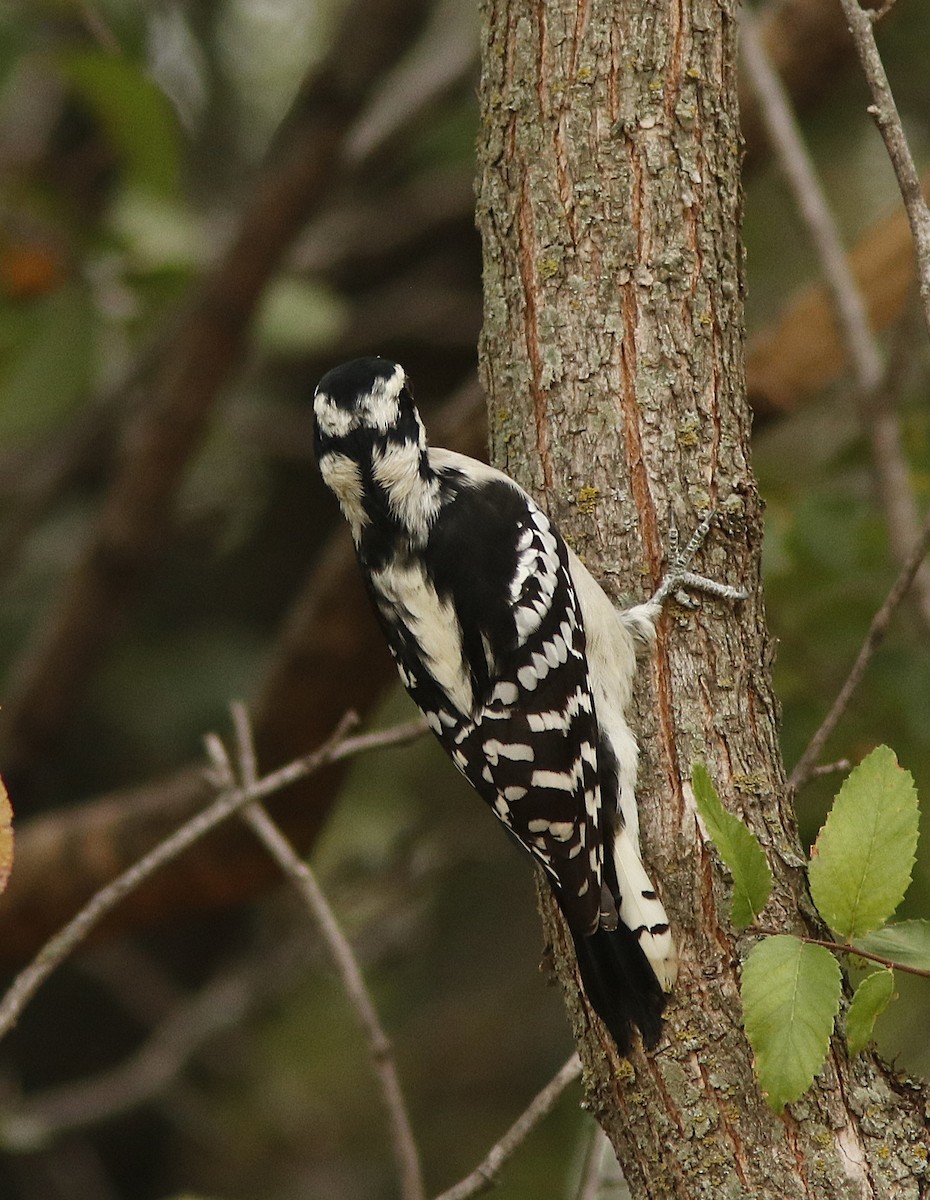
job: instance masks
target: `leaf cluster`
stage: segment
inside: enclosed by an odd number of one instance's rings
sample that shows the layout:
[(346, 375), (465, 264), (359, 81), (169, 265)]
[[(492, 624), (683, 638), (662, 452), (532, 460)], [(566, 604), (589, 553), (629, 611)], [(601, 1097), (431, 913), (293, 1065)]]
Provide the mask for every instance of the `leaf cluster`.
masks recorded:
[[(754, 1052), (757, 1077), (770, 1106), (778, 1113), (806, 1092), (824, 1063), (841, 1005), (843, 989), (837, 954), (844, 953), (856, 964), (875, 961), (881, 965), (858, 983), (846, 1013), (845, 1034), (849, 1053), (861, 1053), (871, 1041), (876, 1020), (895, 997), (895, 969), (921, 974), (930, 973), (930, 920), (915, 920), (889, 924), (911, 881), (918, 836), (919, 804), (912, 775), (900, 767), (890, 748), (880, 745), (852, 770), (842, 786), (811, 851), (807, 880), (816, 909), (836, 940), (784, 934), (766, 935), (752, 947), (743, 965), (741, 985), (745, 1030)], [(704, 765), (694, 764), (691, 781), (701, 821), (733, 878), (732, 922), (738, 929), (754, 928), (769, 899), (774, 880), (756, 834), (724, 808)]]

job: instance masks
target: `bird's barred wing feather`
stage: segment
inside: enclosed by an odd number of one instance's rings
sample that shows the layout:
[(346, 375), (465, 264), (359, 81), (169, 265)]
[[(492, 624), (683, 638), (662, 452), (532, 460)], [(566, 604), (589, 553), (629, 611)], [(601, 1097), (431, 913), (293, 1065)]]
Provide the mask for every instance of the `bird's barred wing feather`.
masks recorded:
[[(539, 861), (557, 885), (561, 905), (572, 928), (589, 933), (597, 927), (600, 908), (603, 849), (598, 772), (598, 731), (586, 658), (585, 633), (564, 543), (543, 512), (509, 482), (498, 499), (507, 512), (505, 530), (513, 549), (509, 558), (457, 558), (459, 569), (468, 571), (468, 594), (478, 585), (503, 598), (507, 618), (478, 631), (470, 629), (468, 607), (459, 601), (455, 563), (436, 570), (436, 582), (449, 607), (444, 618), (457, 620), (461, 646), (482, 644), (487, 678), (477, 680), (469, 712), (462, 712), (461, 699), (442, 687), (436, 662), (441, 656), (422, 643), (433, 635), (421, 622), (419, 654), (411, 655), (409, 610), (402, 629), (393, 625), (387, 604), (377, 606), (404, 683), (454, 762), (502, 822)], [(493, 531), (481, 532), (486, 544), (492, 544)], [(500, 579), (489, 577), (502, 568)]]
[(564, 662), (551, 667), (532, 692), (538, 705), (527, 707), (523, 695), (518, 703), (506, 703), (514, 687), (510, 679), (500, 679), (490, 703), (472, 720), (440, 736), (460, 770), (506, 826), (545, 868), (558, 886), (561, 904), (572, 927), (590, 933), (598, 924), (603, 857), (596, 747), (596, 727), (584, 664), (570, 651)]

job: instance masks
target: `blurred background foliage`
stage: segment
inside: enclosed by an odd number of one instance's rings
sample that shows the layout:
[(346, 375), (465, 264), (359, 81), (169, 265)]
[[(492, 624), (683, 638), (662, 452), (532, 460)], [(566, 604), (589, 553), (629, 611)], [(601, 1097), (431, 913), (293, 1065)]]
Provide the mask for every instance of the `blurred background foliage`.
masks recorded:
[[(243, 209), (298, 111), (303, 83), (325, 59), (343, 10), (340, 0), (210, 0), (140, 4), (131, 0), (8, 1), (0, 4), (0, 643), (4, 704), (16, 709), (47, 624), (68, 587), (119, 464), (132, 456), (134, 422), (185, 329), (185, 305), (228, 247)], [(319, 570), (335, 515), (313, 474), (308, 398), (323, 369), (357, 353), (384, 352), (405, 362), (427, 415), (458, 429), (474, 408), (475, 348), (480, 319), (480, 257), (471, 211), (472, 148), (477, 131), (475, 35), (466, 0), (445, 0), (390, 80), (409, 78), (393, 127), (377, 133), (393, 93), (372, 88), (353, 133), (370, 147), (334, 170), (322, 200), (271, 276), (247, 330), (240, 365), (218, 395), (172, 499), (168, 534), (150, 549), (150, 569), (100, 643), (59, 727), (41, 730), (32, 762), (6, 737), (18, 827), (201, 760), (201, 735), (227, 726), (228, 700), (262, 695), (293, 615)], [(250, 905), (177, 917), (96, 945), (62, 970), (30, 1008), (0, 1061), (0, 1194), (11, 1200), (149, 1200), (183, 1192), (234, 1199), (393, 1195), (385, 1126), (356, 1027), (295, 902), (275, 888)], [(529, 872), (431, 743), (356, 762), (314, 848), (314, 861), (363, 961), (395, 1044), (433, 1191), (468, 1172), (572, 1049), (559, 999), (537, 972), (541, 948)], [(749, 369), (756, 410), (755, 465), (768, 506), (764, 574), (787, 764), (795, 762), (835, 695), (896, 572), (848, 375), (771, 393)], [(27, 1096), (55, 1111), (49, 1089), (94, 1077), (123, 1061), (206, 988), (235, 979), (242, 1010), (224, 1027), (222, 991), (215, 1027), (158, 1093), (124, 1111), (44, 1139), (15, 1138), (1, 1116)], [(897, 203), (896, 184), (865, 110), (865, 88), (850, 57), (841, 53), (805, 105), (804, 126), (847, 245), (866, 244)], [(878, 742), (888, 742), (930, 797), (930, 637), (916, 606), (905, 605), (827, 751), (855, 762)], [(751, 144), (746, 173), (747, 321), (751, 347), (770, 333), (817, 267), (789, 195), (763, 145)], [(895, 395), (912, 490), (922, 511), (930, 488), (927, 350), (914, 317), (914, 288), (903, 306), (881, 317), (883, 345), (899, 365)], [(572, 1196), (592, 1127), (572, 1090), (503, 1178), (498, 1194), (505, 1198)], [(902, 0), (882, 27), (881, 44), (916, 155), (928, 159), (930, 9)], [(902, 998), (882, 1022), (882, 1048), (910, 1068), (930, 1075), (930, 989), (901, 982)], [(353, 683), (375, 722), (410, 716), (382, 661), (357, 663)], [(802, 838), (811, 841), (838, 785), (838, 775), (812, 781), (797, 799)], [(930, 910), (930, 839), (925, 836), (906, 915)], [(448, 73), (425, 112), (408, 98), (424, 59)], [(321, 740), (310, 733), (287, 747), (294, 756)], [(290, 709), (290, 722), (313, 729), (313, 713)], [(782, 340), (774, 359), (789, 366), (796, 348)], [(343, 681), (315, 680), (322, 698)]]

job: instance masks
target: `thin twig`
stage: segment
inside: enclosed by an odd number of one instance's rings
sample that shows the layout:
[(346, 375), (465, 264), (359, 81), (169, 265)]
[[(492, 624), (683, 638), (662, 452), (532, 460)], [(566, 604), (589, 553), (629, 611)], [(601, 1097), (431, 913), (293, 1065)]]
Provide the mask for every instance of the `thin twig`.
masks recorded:
[[(790, 92), (794, 107), (799, 111), (808, 111), (818, 106), (835, 89), (837, 78), (842, 78), (847, 65), (854, 57), (842, 12), (835, 0), (778, 0), (753, 6), (758, 13), (760, 30), (766, 46)], [(743, 172), (756, 172), (768, 162), (770, 147), (761, 123), (757, 99), (741, 70), (738, 82), (738, 107), (741, 131), (746, 149)]]
[(864, 390), (876, 389), (883, 374), (881, 358), (869, 325), (864, 302), (854, 279), (831, 212), (794, 116), (787, 92), (769, 58), (758, 32), (755, 18), (744, 8), (740, 18), (741, 51), (747, 76), (758, 98), (764, 123), (820, 261), (839, 316), (847, 352), (853, 364), (857, 380)]
[(357, 168), (372, 158), (396, 137), (399, 131), (406, 130), (426, 111), (434, 110), (438, 102), (476, 73), (478, 58), (477, 13), (473, 6), (454, 0), (439, 0), (434, 6), (425, 27), (416, 42), (375, 91), (371, 101), (350, 132), (344, 148), (344, 160)]
[[(20, 1096), (17, 1089), (0, 1083), (0, 1149), (12, 1153), (48, 1152), (63, 1135), (105, 1122), (146, 1104), (157, 1104), (164, 1115), (181, 1125), (188, 1119), (190, 1103), (199, 1105), (183, 1075), (194, 1057), (207, 1055), (218, 1036), (242, 1026), (250, 1015), (292, 986), (309, 965), (318, 964), (325, 951), (318, 943), (308, 944), (305, 926), (278, 937), (267, 952), (257, 953), (227, 966), (192, 996), (171, 984), (146, 956), (124, 942), (100, 952), (84, 952), (75, 965), (108, 990), (131, 1017), (152, 1030), (141, 1044), (121, 1061), (99, 1073)], [(380, 914), (361, 931), (376, 961), (396, 950), (396, 936), (387, 931), (391, 919)], [(224, 1040), (208, 1060), (229, 1052)]]
[(602, 1128), (595, 1124), (588, 1146), (575, 1200), (597, 1200), (603, 1186), (605, 1154), (609, 1146), (609, 1142)]
[(260, 780), (252, 788), (240, 788), (225, 792), (206, 808), (188, 821), (100, 891), (57, 933), (48, 940), (31, 963), (18, 974), (0, 1003), (0, 1040), (14, 1027), (24, 1007), (41, 985), (60, 964), (123, 899), (152, 875), (174, 860), (195, 842), (252, 801), (263, 799), (329, 764), (370, 750), (405, 744), (423, 735), (427, 727), (420, 721), (354, 737), (346, 737), (347, 730), (356, 722), (355, 714), (347, 714), (328, 742), (312, 754), (290, 763)]
[(899, 185), (914, 239), (920, 289), (926, 326), (930, 334), (930, 210), (923, 195), (919, 177), (875, 40), (872, 15), (862, 9), (858, 0), (840, 0), (872, 95), (873, 103), (868, 110), (875, 120), (883, 139)]
[(925, 523), (920, 537), (908, 561), (904, 566), (885, 600), (873, 619), (862, 647), (845, 682), (826, 717), (812, 738), (789, 777), (787, 787), (795, 792), (809, 779), (826, 743), (846, 709), (871, 659), (886, 634), (894, 614), (907, 592), (921, 563), (930, 549), (930, 516)]
[[(259, 778), (256, 747), (251, 719), (246, 705), (241, 701), (234, 701), (229, 705), (236, 741), (240, 782), (247, 788), (253, 787)], [(241, 815), (245, 817), (248, 812), (248, 807)]]
[[(745, 9), (741, 17), (742, 52), (746, 75), (757, 96), (760, 113), (820, 262), (835, 309), (841, 338), (853, 370), (859, 419), (870, 442), (877, 487), (896, 565), (903, 566), (919, 534), (920, 516), (910, 481), (899, 420), (890, 405), (895, 383), (895, 363), (885, 373), (879, 346), (870, 326), (864, 298), (857, 284), (832, 213), (794, 115), (788, 95), (764, 47), (755, 17)], [(916, 583), (917, 602), (924, 623), (930, 628), (930, 566), (921, 566)]]
[(810, 777), (817, 778), (832, 774), (849, 771), (852, 765), (849, 759), (842, 758), (833, 762), (818, 765), (812, 768), (810, 772)]
[[(863, 950), (851, 943), (840, 943), (827, 939), (819, 939), (799, 934), (799, 940), (807, 944), (823, 947), (834, 952), (857, 956), (866, 960), (875, 962), (887, 968), (924, 978), (930, 979), (930, 970), (915, 967), (875, 953)], [(779, 936), (783, 931), (766, 927), (755, 927), (754, 931), (769, 936)]]
[(102, 49), (114, 56), (122, 54), (122, 49), (118, 39), (96, 6), (88, 0), (79, 0), (77, 7), (82, 21), (90, 34)]
[[(369, 1054), (387, 1112), (393, 1149), (400, 1176), (402, 1200), (423, 1200), (425, 1196), (420, 1159), (389, 1038), (383, 1028), (354, 953), (310, 867), (301, 859), (261, 804), (253, 801), (244, 808), (240, 815), (262, 843), (308, 907), (336, 966), (344, 991), (366, 1035)], [(253, 789), (258, 779), (254, 740), (247, 710), (244, 704), (237, 702), (231, 706), (242, 785)]]
[(521, 1116), (491, 1149), (481, 1164), (465, 1178), (438, 1196), (435, 1200), (468, 1200), (489, 1190), (493, 1187), (500, 1171), (535, 1128), (550, 1111), (569, 1085), (581, 1076), (581, 1064), (577, 1055), (573, 1054), (554, 1077), (537, 1095)]

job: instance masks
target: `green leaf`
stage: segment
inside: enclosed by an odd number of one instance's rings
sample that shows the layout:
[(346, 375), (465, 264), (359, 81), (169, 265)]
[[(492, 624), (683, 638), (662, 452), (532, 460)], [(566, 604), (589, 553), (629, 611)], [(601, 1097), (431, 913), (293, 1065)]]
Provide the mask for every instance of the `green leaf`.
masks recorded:
[(889, 969), (882, 969), (866, 977), (857, 987), (846, 1018), (846, 1031), (848, 1048), (851, 1054), (861, 1053), (871, 1041), (876, 1019), (887, 1007), (894, 995), (894, 972)]
[(63, 54), (60, 59), (61, 70), (99, 120), (120, 159), (126, 175), (126, 182), (163, 195), (176, 193), (179, 187), (181, 139), (177, 119), (168, 99), (137, 62), (100, 52), (89, 51)]
[(914, 919), (889, 925), (855, 941), (855, 947), (879, 955), (903, 966), (930, 972), (930, 921)]
[(894, 754), (888, 747), (879, 746), (847, 776), (813, 848), (809, 870), (811, 893), (821, 915), (835, 933), (845, 939), (859, 938), (885, 923), (898, 907), (910, 882), (918, 835), (918, 801), (911, 774), (899, 767)]
[(786, 1104), (796, 1100), (809, 1088), (825, 1059), (841, 998), (841, 972), (836, 958), (825, 948), (804, 943), (793, 936), (780, 935), (767, 938), (753, 947), (743, 967), (741, 985), (745, 1029), (754, 1053), (756, 1074), (769, 1106), (780, 1113)]
[(699, 814), (720, 855), (732, 874), (734, 883), (731, 919), (736, 928), (743, 928), (751, 924), (767, 903), (772, 887), (772, 875), (761, 846), (752, 831), (736, 817), (725, 810), (703, 763), (695, 763), (692, 768), (692, 785)]

